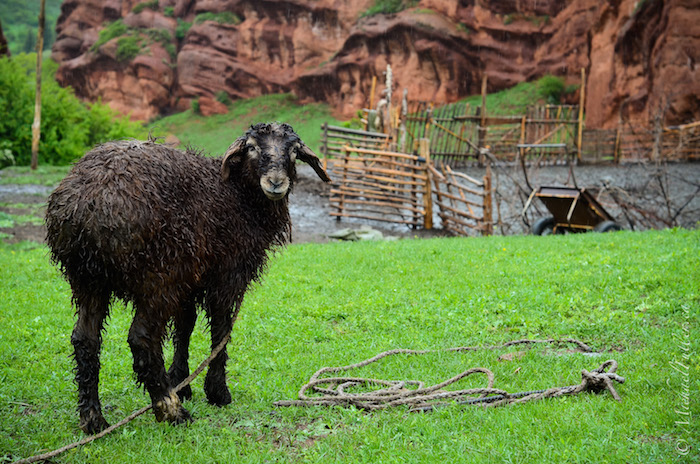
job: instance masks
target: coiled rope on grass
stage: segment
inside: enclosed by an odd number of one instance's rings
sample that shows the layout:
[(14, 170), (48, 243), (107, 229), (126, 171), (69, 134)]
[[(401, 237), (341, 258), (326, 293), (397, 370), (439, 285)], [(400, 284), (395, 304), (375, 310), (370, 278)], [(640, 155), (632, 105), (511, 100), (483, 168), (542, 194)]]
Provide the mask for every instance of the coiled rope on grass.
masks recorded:
[[(601, 393), (607, 389), (617, 401), (622, 400), (614, 387), (613, 381), (624, 383), (625, 379), (616, 373), (618, 365), (616, 361), (610, 359), (592, 371), (582, 370), (582, 380), (580, 384), (525, 392), (511, 393), (501, 389), (494, 388), (495, 378), (493, 372), (485, 368), (471, 368), (449, 379), (428, 387), (422, 381), (400, 380), (389, 380), (355, 377), (320, 377), (325, 374), (343, 372), (364, 367), (387, 357), (400, 354), (411, 355), (420, 355), (442, 351), (451, 352), (486, 350), (494, 350), (519, 345), (551, 344), (555, 345), (574, 344), (580, 352), (590, 353), (594, 351), (587, 345), (575, 338), (538, 340), (522, 339), (499, 345), (481, 347), (460, 347), (441, 350), (418, 350), (398, 349), (386, 351), (361, 362), (341, 367), (326, 367), (319, 369), (299, 391), (297, 400), (274, 402), (275, 406), (281, 407), (302, 406), (353, 406), (366, 410), (378, 410), (403, 405), (411, 406), (411, 411), (427, 411), (444, 404), (439, 401), (455, 400), (460, 404), (488, 406), (492, 407), (588, 392)], [(445, 391), (445, 388), (473, 374), (484, 374), (487, 379), (487, 387)], [(367, 388), (374, 387), (374, 390), (349, 394), (348, 388)]]
[[(472, 368), (445, 381), (429, 387), (418, 381), (392, 381), (347, 377), (319, 378), (325, 373), (346, 371), (366, 366), (388, 356), (399, 354), (419, 355), (443, 351), (452, 352), (486, 350), (492, 350), (519, 345), (550, 344), (556, 345), (573, 344), (582, 352), (593, 353), (592, 349), (580, 340), (570, 339), (558, 339), (536, 340), (522, 339), (495, 346), (479, 347), (461, 347), (442, 350), (417, 350), (399, 349), (387, 351), (359, 363), (341, 367), (325, 367), (317, 371), (299, 392), (299, 401), (277, 401), (274, 406), (353, 405), (361, 409), (376, 410), (401, 405), (410, 405), (413, 411), (426, 411), (438, 406), (434, 401), (449, 399), (462, 399), (467, 396), (481, 395), (481, 397), (462, 400), (461, 404), (482, 404), (486, 406), (497, 406), (579, 393), (585, 391), (599, 393), (608, 389), (616, 400), (621, 400), (611, 381), (624, 383), (625, 379), (616, 374), (617, 362), (610, 359), (593, 371), (582, 370), (582, 383), (578, 385), (510, 394), (503, 390), (492, 388), (496, 378), (490, 370), (483, 368)], [(105, 436), (151, 409), (151, 404), (138, 410), (99, 433), (92, 435), (53, 451), (18, 460), (11, 464), (27, 464), (48, 460), (70, 450), (87, 444)], [(475, 373), (487, 375), (488, 387), (453, 391), (441, 391), (441, 389)], [(175, 394), (191, 383), (211, 362), (221, 351), (229, 340), (230, 334), (213, 349), (211, 354), (190, 375), (174, 388)], [(386, 387), (372, 392), (355, 394), (345, 392), (346, 388), (355, 387), (361, 385), (382, 385)], [(319, 393), (321, 397), (306, 396), (307, 389)], [(405, 386), (416, 386), (412, 391)]]

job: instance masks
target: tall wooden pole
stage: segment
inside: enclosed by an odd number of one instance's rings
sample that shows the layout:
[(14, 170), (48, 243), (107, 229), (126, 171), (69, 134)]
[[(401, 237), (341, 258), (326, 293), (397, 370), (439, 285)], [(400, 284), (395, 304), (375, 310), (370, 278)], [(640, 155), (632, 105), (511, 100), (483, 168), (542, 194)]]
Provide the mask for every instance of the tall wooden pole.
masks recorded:
[(425, 159), (426, 167), (426, 178), (424, 186), (423, 199), (425, 215), (424, 218), (424, 228), (430, 231), (433, 227), (433, 217), (432, 192), (430, 166), (431, 162), (430, 157), (430, 140), (426, 138), (421, 138), (419, 142), (419, 155)]
[(584, 113), (585, 99), (586, 79), (586, 75), (585, 68), (581, 68), (581, 83), (579, 105), (578, 125), (577, 144), (577, 155), (578, 161), (581, 161), (582, 155), (582, 141), (583, 123)]
[(36, 77), (36, 94), (34, 120), (32, 126), (32, 142), (31, 165), (31, 170), (36, 170), (38, 166), (38, 153), (40, 137), (41, 121), (41, 84), (42, 66), (43, 42), (45, 19), (45, 0), (40, 0), (40, 9), (38, 21), (37, 44), (36, 48), (37, 52)]
[(479, 165), (484, 165), (484, 156), (481, 150), (485, 148), (486, 130), (486, 126), (487, 122), (486, 117), (486, 106), (487, 86), (488, 78), (485, 72), (482, 77), (481, 90), (481, 115), (480, 124), (478, 132), (478, 144), (480, 152), (478, 158)]

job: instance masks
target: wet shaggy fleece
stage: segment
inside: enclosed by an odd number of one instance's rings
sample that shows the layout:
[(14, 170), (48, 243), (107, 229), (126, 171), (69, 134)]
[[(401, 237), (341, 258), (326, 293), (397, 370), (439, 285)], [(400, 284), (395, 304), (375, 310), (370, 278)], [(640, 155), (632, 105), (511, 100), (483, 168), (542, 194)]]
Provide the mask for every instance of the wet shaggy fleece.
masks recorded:
[[(71, 340), (74, 347), (80, 426), (86, 433), (95, 433), (109, 426), (102, 414), (98, 391), (102, 329), (113, 297), (132, 303), (135, 311), (128, 337), (137, 379), (149, 392), (157, 420), (178, 423), (192, 419), (180, 401), (192, 396), (188, 386), (175, 395), (172, 389), (189, 375), (189, 340), (200, 308), (210, 320), (212, 347), (217, 346), (230, 332), (249, 284), (260, 277), (271, 249), (282, 245), (290, 239), (291, 229), (287, 198), (296, 178), (295, 160), (308, 162), (323, 181), (330, 181), (315, 154), (307, 148), (288, 124), (271, 123), (254, 125), (231, 145), (222, 159), (204, 157), (192, 151), (182, 151), (152, 141), (114, 141), (94, 148), (81, 159), (50, 196), (46, 215), (47, 239), (53, 261), (59, 265), (72, 290), (77, 319)], [(217, 406), (231, 403), (225, 372), (227, 357), (225, 348), (211, 363), (203, 386), (209, 402)], [(170, 368), (165, 370), (162, 346), (169, 323), (173, 323), (174, 360)]]

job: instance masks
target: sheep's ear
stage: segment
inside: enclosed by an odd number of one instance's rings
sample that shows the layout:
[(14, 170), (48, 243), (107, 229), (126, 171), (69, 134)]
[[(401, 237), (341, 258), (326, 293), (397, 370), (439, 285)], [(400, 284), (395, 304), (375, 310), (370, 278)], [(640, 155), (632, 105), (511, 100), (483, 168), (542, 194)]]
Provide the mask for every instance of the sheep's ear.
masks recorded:
[(298, 151), (297, 158), (298, 159), (305, 162), (311, 166), (319, 177), (321, 179), (325, 182), (330, 183), (331, 179), (323, 168), (319, 159), (314, 152), (310, 149), (304, 144), (300, 144), (302, 145)]
[(241, 161), (245, 152), (246, 138), (244, 137), (239, 137), (230, 146), (225, 153), (224, 156), (221, 167), (221, 175), (223, 180), (226, 181), (229, 179), (231, 171), (231, 163), (236, 163)]

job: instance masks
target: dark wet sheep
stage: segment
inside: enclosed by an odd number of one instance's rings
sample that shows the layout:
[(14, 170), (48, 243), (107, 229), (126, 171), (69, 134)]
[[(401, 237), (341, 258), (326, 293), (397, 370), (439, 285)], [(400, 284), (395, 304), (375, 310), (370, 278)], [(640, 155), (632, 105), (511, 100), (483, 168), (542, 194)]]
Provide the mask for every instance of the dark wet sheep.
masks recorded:
[[(47, 239), (53, 261), (57, 263), (70, 284), (78, 318), (71, 339), (74, 349), (81, 430), (93, 434), (109, 426), (102, 414), (98, 391), (100, 363), (101, 333), (113, 297), (133, 303), (134, 315), (128, 338), (137, 380), (149, 393), (157, 420), (179, 423), (192, 419), (180, 401), (192, 397), (189, 386), (174, 395), (173, 388), (189, 375), (189, 342), (199, 308), (203, 309), (210, 321), (212, 347), (216, 346), (230, 333), (249, 283), (261, 277), (270, 249), (284, 244), (292, 235), (287, 199), (296, 177), (295, 159), (308, 163), (323, 181), (330, 182), (317, 157), (287, 124), (256, 124), (230, 146), (222, 159), (204, 157), (194, 152), (177, 150), (151, 140), (110, 142), (94, 148), (81, 159), (50, 196), (46, 215)], [(227, 356), (225, 348), (211, 363), (203, 386), (208, 402), (223, 406), (231, 402), (225, 371)], [(165, 371), (162, 346), (170, 321), (174, 325), (173, 341), (175, 350), (172, 366)]]

